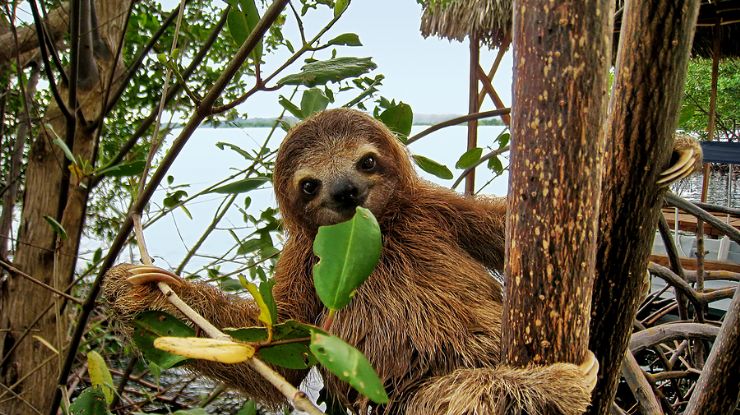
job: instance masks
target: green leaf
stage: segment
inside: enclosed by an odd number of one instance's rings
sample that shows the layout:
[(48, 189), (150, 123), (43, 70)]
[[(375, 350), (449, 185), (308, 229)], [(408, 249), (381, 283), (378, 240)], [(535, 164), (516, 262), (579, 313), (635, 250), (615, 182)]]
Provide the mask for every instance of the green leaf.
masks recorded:
[(120, 163), (116, 165), (106, 168), (98, 172), (99, 176), (116, 177), (125, 177), (139, 175), (143, 171), (147, 161), (143, 160), (135, 160), (130, 162)]
[(337, 310), (347, 305), (350, 301), (359, 285), (367, 279), (373, 271), (380, 257), (382, 245), (380, 229), (375, 217), (368, 209), (357, 207), (356, 212), (352, 219), (338, 224), (320, 227), (314, 241), (313, 252), (321, 259), (313, 268), (314, 282), (316, 290), (323, 304), (331, 310)]
[(254, 160), (254, 157), (246, 151), (239, 147), (233, 144), (225, 142), (217, 142), (216, 147), (222, 150), (223, 150), (227, 147), (236, 152), (248, 160)]
[(692, 119), (696, 109), (695, 105), (689, 104), (684, 104), (681, 109), (680, 112), (678, 124), (680, 126), (682, 126)]
[(268, 179), (264, 178), (246, 178), (215, 188), (208, 193), (216, 193), (235, 194), (248, 192), (256, 189), (268, 181)]
[(334, 8), (334, 16), (335, 18), (341, 15), (347, 8), (349, 4), (349, 0), (336, 0)]
[(311, 342), (310, 349), (316, 357), (319, 363), (342, 380), (348, 383), (375, 403), (381, 404), (389, 402), (382, 383), (377, 374), (364, 355), (359, 351), (336, 336), (313, 332), (311, 336)]
[(178, 410), (172, 413), (172, 415), (208, 415), (208, 412), (203, 408), (193, 408), (189, 409), (184, 409)]
[(71, 150), (70, 150), (65, 142), (59, 138), (55, 138), (52, 143), (60, 147), (64, 154), (67, 159), (74, 164), (77, 164), (76, 160)]
[(309, 87), (325, 84), (329, 82), (338, 82), (348, 78), (354, 78), (373, 70), (377, 67), (371, 58), (340, 57), (324, 61), (318, 61), (306, 64), (301, 69), (300, 73), (289, 75), (278, 81), (278, 85), (303, 85)]
[(301, 119), (305, 118), (300, 108), (299, 108), (294, 104), (284, 97), (280, 96), (278, 101), (281, 106), (290, 113), (297, 118)]
[[(274, 346), (264, 345), (258, 349), (258, 356), (267, 363), (291, 369), (307, 369), (316, 364), (316, 360), (310, 351), (308, 338), (313, 327), (291, 320), (273, 326), (273, 341), (296, 339), (307, 339), (300, 342), (280, 344)], [(236, 329), (226, 328), (222, 330), (237, 340), (248, 342), (261, 342), (267, 340), (267, 329), (263, 327), (249, 327)]]
[[(260, 311), (258, 316), (258, 320), (264, 323), (267, 327), (271, 328), (276, 323), (277, 317), (277, 311), (271, 290), (274, 281), (263, 290), (255, 284), (246, 280), (246, 279), (243, 275), (239, 275), (239, 279), (243, 287), (247, 289), (252, 296)], [(263, 297), (263, 291), (268, 294), (269, 298)], [(260, 285), (268, 285), (264, 283)]]
[(69, 408), (70, 415), (108, 415), (110, 414), (104, 393), (98, 386), (92, 386), (94, 387), (87, 388), (73, 401)]
[(277, 322), (278, 317), (277, 306), (272, 291), (275, 284), (275, 279), (269, 279), (259, 284), (259, 291), (263, 300), (266, 305), (272, 320), (273, 324)]
[(511, 137), (509, 132), (502, 132), (496, 139), (499, 143), (499, 148), (502, 148), (509, 144), (510, 138)]
[(405, 140), (408, 136), (410, 134), (413, 121), (413, 113), (411, 108), (408, 104), (402, 103), (390, 107), (383, 111), (377, 118), (386, 125), (390, 130), (398, 135), (401, 140), (405, 142)]
[(237, 255), (244, 255), (261, 249), (266, 246), (266, 242), (262, 239), (258, 238), (253, 238), (240, 243), (237, 251)]
[(465, 152), (459, 159), (456, 164), (456, 169), (466, 169), (475, 165), (481, 158), (483, 149), (476, 147)]
[(426, 157), (419, 155), (413, 155), (412, 157), (417, 165), (423, 170), (439, 178), (448, 180), (453, 178), (453, 174), (451, 172), (446, 166)]
[(67, 233), (63, 226), (60, 223), (50, 216), (46, 215), (42, 216), (52, 228), (53, 232), (59, 236), (62, 240), (66, 240), (68, 237)]
[(358, 35), (354, 33), (345, 33), (334, 38), (327, 42), (328, 45), (336, 45), (357, 46), (362, 46)]
[(237, 415), (257, 415), (257, 409), (255, 401), (251, 400), (248, 400), (236, 414)]
[(133, 340), (137, 347), (142, 353), (146, 359), (165, 369), (170, 368), (188, 359), (187, 358), (160, 350), (154, 347), (153, 343), (155, 339), (164, 336), (173, 337), (190, 337), (195, 335), (194, 330), (190, 327), (176, 318), (166, 313), (159, 311), (146, 311), (138, 314), (133, 321), (134, 329)]
[(88, 371), (92, 385), (100, 388), (104, 395), (106, 403), (110, 405), (114, 398), (114, 386), (111, 374), (102, 356), (97, 351), (90, 351), (87, 355), (88, 367)]
[(176, 206), (181, 203), (182, 199), (188, 196), (187, 192), (183, 190), (177, 190), (171, 193), (167, 193), (163, 201), (163, 205), (167, 208), (172, 208)]
[(501, 162), (498, 158), (498, 157), (494, 156), (489, 159), (487, 165), (489, 169), (493, 171), (498, 175), (502, 174), (503, 170), (503, 166)]
[(301, 112), (305, 118), (313, 114), (325, 110), (329, 103), (329, 100), (323, 92), (323, 91), (317, 88), (312, 88), (304, 91), (301, 101)]
[[(252, 0), (233, 0), (228, 2), (232, 6), (227, 17), (227, 25), (232, 38), (237, 45), (241, 45), (248, 37), (255, 27), (260, 18), (255, 2)], [(250, 55), (253, 59), (257, 60), (261, 58), (262, 54), (262, 41), (260, 40)]]

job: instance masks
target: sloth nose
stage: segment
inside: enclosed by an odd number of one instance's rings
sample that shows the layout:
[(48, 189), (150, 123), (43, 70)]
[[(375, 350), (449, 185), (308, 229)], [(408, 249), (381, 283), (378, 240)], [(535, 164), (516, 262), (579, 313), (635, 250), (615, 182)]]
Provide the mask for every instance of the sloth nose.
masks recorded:
[(358, 186), (349, 179), (345, 179), (341, 180), (332, 187), (331, 196), (333, 200), (338, 207), (343, 209), (354, 208), (360, 205), (364, 202), (364, 198), (360, 193)]

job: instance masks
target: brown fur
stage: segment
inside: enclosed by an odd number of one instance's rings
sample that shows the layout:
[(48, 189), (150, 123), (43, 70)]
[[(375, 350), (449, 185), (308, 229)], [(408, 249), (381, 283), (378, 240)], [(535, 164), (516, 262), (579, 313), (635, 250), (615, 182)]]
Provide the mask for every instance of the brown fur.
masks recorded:
[[(390, 396), (390, 404), (373, 409), (373, 414), (489, 414), (509, 396), (515, 404), (510, 413), (525, 411), (533, 415), (550, 408), (567, 415), (582, 413), (590, 401), (590, 390), (577, 366), (563, 363), (517, 370), (500, 364), (502, 285), (489, 271), (501, 271), (503, 264), (506, 200), (493, 198), (467, 198), (422, 180), (416, 174), (405, 149), (383, 125), (358, 111), (339, 109), (317, 114), (295, 127), (280, 147), (273, 181), (288, 237), (277, 267), (275, 293), (281, 316), (322, 325), (325, 314), (312, 285), (312, 241), (318, 226), (344, 219), (348, 214), (330, 210), (323, 189), (309, 202), (300, 193), (300, 177), (320, 176), (325, 187), (348, 176), (368, 189), (364, 206), (374, 211), (383, 232), (383, 251), (377, 269), (358, 290), (350, 305), (337, 313), (330, 330), (362, 351), (377, 370)], [(174, 290), (198, 311), (219, 326), (243, 326), (256, 324), (256, 311), (251, 302), (227, 297), (210, 286), (186, 283)], [(274, 389), (245, 367), (197, 363), (195, 369), (239, 388), (248, 395), (273, 406), (283, 402)], [(109, 275), (106, 294), (122, 318), (142, 309), (156, 308), (173, 311), (162, 296), (146, 287), (131, 288), (119, 275)], [(368, 402), (343, 382), (322, 371), (325, 383), (337, 399), (363, 413), (368, 409)], [(370, 148), (378, 162), (374, 172), (357, 172), (355, 160)], [(305, 374), (294, 371), (285, 374), (296, 382)]]

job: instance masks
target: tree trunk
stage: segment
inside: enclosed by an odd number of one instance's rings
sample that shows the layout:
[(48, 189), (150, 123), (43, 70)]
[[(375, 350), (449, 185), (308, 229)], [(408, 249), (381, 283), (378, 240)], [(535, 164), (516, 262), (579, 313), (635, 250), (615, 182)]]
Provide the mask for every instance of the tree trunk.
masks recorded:
[(506, 298), (504, 307), (503, 346), (509, 364), (520, 366), (561, 362), (581, 363), (587, 350), (591, 291), (595, 262), (599, 193), (601, 181), (600, 157), (603, 146), (603, 112), (607, 95), (607, 82), (611, 36), (612, 0), (560, 2), (555, 5), (547, 0), (524, 0), (514, 2), (514, 71), (511, 154), (507, 225), (506, 268)]
[(590, 348), (600, 362), (599, 380), (593, 394), (591, 414), (608, 414), (615, 394), (622, 361), (630, 336), (662, 201), (663, 193), (656, 184), (657, 177), (670, 158), (673, 134), (677, 120), (682, 88), (699, 5), (699, 0), (627, 1), (622, 28), (606, 136), (599, 231), (599, 240), (592, 312)]
[[(58, 136), (63, 137), (67, 122), (53, 101), (47, 109), (42, 122), (56, 133), (44, 128), (32, 143), (26, 173), (25, 190), (17, 253), (14, 258), (14, 265), (26, 273), (60, 290), (66, 290), (74, 274), (88, 193), (87, 178), (79, 178), (73, 173), (68, 179), (69, 171), (63, 152), (51, 141)], [(33, 412), (29, 405), (41, 411), (48, 410), (59, 372), (59, 358), (32, 335), (43, 339), (58, 349), (60, 354), (65, 354), (67, 326), (65, 318), (56, 319), (54, 313), (46, 314), (31, 328), (39, 313), (55, 300), (52, 293), (18, 277), (11, 277), (0, 301), (2, 328), (9, 329), (2, 344), (2, 358), (4, 362), (0, 370), (3, 384), (12, 388), (16, 398), (0, 403), (0, 414), (24, 414)], [(119, 42), (130, 1), (100, 0), (95, 2), (100, 33), (110, 50), (115, 50)], [(122, 67), (113, 63), (113, 54), (107, 59), (97, 59), (100, 77), (91, 91), (78, 91), (78, 104), (86, 120), (94, 120), (101, 111), (106, 85), (113, 69), (121, 73)], [(76, 158), (92, 164), (96, 133), (78, 124), (71, 148)], [(63, 225), (68, 239), (59, 240), (44, 216), (52, 217)], [(22, 336), (30, 328), (30, 335)]]
[(733, 413), (740, 399), (740, 338), (740, 287), (737, 287), (731, 303), (726, 313), (726, 318), (716, 339), (684, 413), (688, 415), (717, 415)]
[[(31, 132), (29, 126), (31, 121), (28, 116), (29, 114), (24, 111), (18, 118), (18, 126), (15, 139), (12, 144), (8, 174), (2, 201), (3, 211), (0, 217), (0, 258), (7, 258), (8, 254), (13, 250), (12, 224), (14, 216), (15, 205), (20, 185), (21, 167), (26, 140)], [(37, 64), (31, 70), (28, 82), (24, 87), (25, 95), (25, 101), (29, 109), (31, 108), (37, 84), (39, 79), (40, 69)], [(0, 280), (0, 288), (3, 283)]]

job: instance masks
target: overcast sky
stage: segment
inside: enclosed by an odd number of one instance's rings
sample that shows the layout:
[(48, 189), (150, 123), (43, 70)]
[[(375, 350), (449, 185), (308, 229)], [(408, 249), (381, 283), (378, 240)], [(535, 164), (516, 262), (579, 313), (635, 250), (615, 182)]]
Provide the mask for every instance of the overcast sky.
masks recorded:
[[(424, 40), (419, 30), (422, 7), (414, 0), (353, 0), (344, 17), (325, 36), (325, 41), (343, 33), (358, 33), (363, 46), (354, 48), (344, 47), (340, 53), (344, 56), (371, 57), (378, 66), (377, 72), (386, 75), (380, 91), (382, 95), (409, 103), (417, 114), (467, 114), (468, 62), (469, 47), (466, 39), (464, 43), (431, 37)], [(280, 109), (277, 103), (277, 94), (259, 94), (243, 108), (253, 117), (275, 115)], [(500, 66), (499, 72), (494, 80), (494, 85), (506, 105), (510, 104), (511, 86), (511, 53), (509, 52)], [(305, 21), (306, 31), (309, 36), (319, 30), (331, 17), (331, 11), (322, 5), (319, 10), (310, 12)], [(298, 39), (294, 21), (290, 13), (285, 28), (286, 35), (296, 44)], [(484, 47), (481, 53), (482, 65), (487, 72), (493, 61), (494, 53)], [(279, 56), (266, 56), (268, 69), (272, 61), (278, 63)], [(485, 108), (492, 108), (492, 104), (486, 100)], [(292, 70), (298, 70), (299, 65)]]

